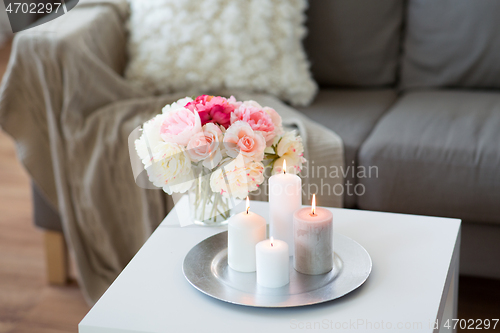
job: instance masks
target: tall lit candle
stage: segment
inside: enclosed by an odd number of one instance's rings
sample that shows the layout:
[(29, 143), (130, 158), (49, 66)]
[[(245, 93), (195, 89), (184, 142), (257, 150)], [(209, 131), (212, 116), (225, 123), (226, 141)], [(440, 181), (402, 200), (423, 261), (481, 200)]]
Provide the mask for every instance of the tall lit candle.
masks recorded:
[(293, 220), (293, 213), (302, 206), (301, 178), (296, 175), (287, 172), (286, 167), (286, 159), (283, 165), (283, 173), (274, 175), (269, 180), (269, 198), (270, 220), (270, 235), (277, 239), (283, 240), (288, 244), (290, 257), (294, 253)]
[(234, 270), (242, 272), (252, 272), (256, 271), (256, 263), (255, 248), (256, 244), (260, 242), (266, 238), (266, 220), (261, 216), (250, 211), (249, 200), (247, 196), (247, 203), (245, 212), (242, 212), (231, 217), (228, 223), (228, 265)]
[(316, 207), (315, 195), (313, 195), (312, 203), (312, 207), (302, 208), (294, 213), (294, 235), (295, 249), (293, 262), (295, 270), (303, 274), (316, 275), (327, 273), (333, 268), (333, 231), (332, 224), (333, 216), (331, 211), (324, 208)]

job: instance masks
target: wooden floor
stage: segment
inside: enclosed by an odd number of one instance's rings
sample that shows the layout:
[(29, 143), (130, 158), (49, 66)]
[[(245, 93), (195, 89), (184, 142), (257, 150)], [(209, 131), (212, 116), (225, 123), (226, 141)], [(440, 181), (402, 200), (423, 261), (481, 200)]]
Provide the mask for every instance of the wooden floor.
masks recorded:
[[(33, 225), (32, 216), (31, 194), (29, 184), (29, 178), (16, 157), (13, 140), (0, 130), (0, 333), (52, 333), (77, 332), (77, 325), (89, 310), (76, 283), (63, 287), (52, 287), (47, 285), (45, 275), (45, 268), (42, 235)], [(2, 76), (8, 59), (9, 50), (2, 49), (0, 53), (0, 76)]]
[[(16, 158), (13, 140), (0, 130), (0, 333), (52, 333), (77, 332), (77, 324), (89, 310), (76, 283), (63, 287), (52, 287), (47, 285), (45, 277), (44, 255), (41, 233), (32, 225), (32, 209), (28, 176)], [(491, 319), (500, 317), (500, 281), (460, 277), (459, 318), (468, 319)], [(0, 51), (0, 76), (3, 75), (9, 52), (8, 48)]]
[(63, 287), (52, 287), (47, 285), (45, 275), (44, 256), (41, 232), (35, 229), (32, 222), (32, 215), (31, 196), (28, 176), (17, 160), (15, 154), (13, 142), (4, 133), (0, 131), (0, 333), (29, 332), (52, 333), (77, 332), (77, 324), (89, 310), (76, 283)]

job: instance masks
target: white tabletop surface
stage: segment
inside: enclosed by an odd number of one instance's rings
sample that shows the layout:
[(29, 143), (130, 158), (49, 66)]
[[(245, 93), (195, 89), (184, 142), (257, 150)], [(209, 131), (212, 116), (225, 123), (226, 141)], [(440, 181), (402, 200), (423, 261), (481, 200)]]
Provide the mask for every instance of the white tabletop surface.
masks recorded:
[[(366, 248), (373, 261), (373, 270), (366, 283), (357, 290), (337, 300), (317, 305), (297, 308), (279, 309), (254, 308), (229, 304), (203, 294), (191, 286), (182, 274), (182, 264), (185, 255), (193, 246), (207, 237), (224, 230), (220, 228), (192, 227), (179, 228), (176, 213), (171, 212), (112, 285), (82, 321), (79, 326), (79, 333), (154, 332), (242, 332), (307, 332), (329, 331), (382, 332), (390, 329), (400, 332), (433, 332), (432, 325), (436, 319), (443, 296), (444, 288), (460, 228), (460, 220), (443, 218), (342, 209), (332, 209), (334, 216), (334, 230), (355, 240)], [(251, 209), (266, 217), (266, 203), (253, 202)]]

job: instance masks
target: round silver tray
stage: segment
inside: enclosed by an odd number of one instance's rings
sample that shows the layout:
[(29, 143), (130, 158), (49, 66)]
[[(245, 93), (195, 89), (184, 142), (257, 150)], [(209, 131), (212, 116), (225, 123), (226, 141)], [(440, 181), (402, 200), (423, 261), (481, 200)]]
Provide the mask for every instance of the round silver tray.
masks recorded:
[(183, 265), (183, 273), (190, 284), (203, 293), (220, 300), (235, 304), (257, 307), (295, 307), (315, 304), (333, 300), (345, 295), (362, 285), (368, 277), (372, 268), (372, 261), (366, 250), (360, 244), (342, 234), (334, 233), (334, 269), (326, 274), (312, 276), (299, 273), (293, 267), (292, 258), (290, 258), (290, 283), (280, 288), (267, 288), (256, 284), (256, 273), (243, 273), (235, 271), (227, 265), (227, 230), (205, 239), (192, 248), (185, 257)]

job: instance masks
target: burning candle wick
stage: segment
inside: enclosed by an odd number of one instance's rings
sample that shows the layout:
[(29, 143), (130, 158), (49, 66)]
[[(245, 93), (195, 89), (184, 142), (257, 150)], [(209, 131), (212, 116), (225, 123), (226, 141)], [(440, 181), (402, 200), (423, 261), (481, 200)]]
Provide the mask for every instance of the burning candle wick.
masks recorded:
[(315, 194), (313, 194), (312, 200), (312, 204), (311, 213), (308, 215), (313, 216), (317, 216), (316, 212), (315, 214), (316, 207), (316, 203)]

